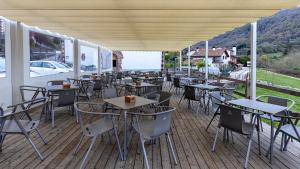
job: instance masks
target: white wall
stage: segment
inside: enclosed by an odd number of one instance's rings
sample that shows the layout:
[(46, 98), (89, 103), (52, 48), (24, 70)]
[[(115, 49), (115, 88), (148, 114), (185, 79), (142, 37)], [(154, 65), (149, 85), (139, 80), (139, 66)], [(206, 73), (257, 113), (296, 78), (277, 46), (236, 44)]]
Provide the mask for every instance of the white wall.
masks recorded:
[(6, 22), (5, 27), (6, 25), (5, 40), (5, 48), (6, 66), (6, 77), (2, 78), (0, 78), (0, 94), (1, 92), (0, 101), (0, 107), (2, 104), (4, 108), (5, 107), (12, 104), (12, 93), (11, 74), (11, 49), (10, 30), (10, 26), (9, 22)]

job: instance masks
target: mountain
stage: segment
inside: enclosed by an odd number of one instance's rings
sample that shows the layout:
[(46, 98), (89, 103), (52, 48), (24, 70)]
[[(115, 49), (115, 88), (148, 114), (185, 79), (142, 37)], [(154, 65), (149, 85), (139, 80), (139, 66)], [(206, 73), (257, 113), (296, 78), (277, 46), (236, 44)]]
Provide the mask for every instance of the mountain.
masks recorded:
[[(257, 41), (258, 53), (261, 54), (276, 53), (280, 52), (286, 54), (292, 50), (300, 51), (300, 7), (292, 9), (282, 10), (272, 16), (263, 18), (257, 21)], [(250, 39), (250, 23), (241, 27), (235, 29), (231, 31), (218, 36), (210, 40), (209, 41), (209, 46), (224, 47), (230, 48), (233, 46), (237, 46), (239, 56), (240, 55), (249, 55)], [(199, 42), (192, 46), (193, 51), (194, 50), (199, 47), (200, 48), (204, 47), (204, 42)]]

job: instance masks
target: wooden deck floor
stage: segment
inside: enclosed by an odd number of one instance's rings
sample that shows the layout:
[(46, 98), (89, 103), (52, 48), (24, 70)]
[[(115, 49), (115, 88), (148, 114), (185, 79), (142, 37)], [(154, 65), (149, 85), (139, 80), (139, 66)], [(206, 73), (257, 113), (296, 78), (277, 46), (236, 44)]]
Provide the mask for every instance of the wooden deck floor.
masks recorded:
[[(235, 144), (222, 142), (221, 136), (218, 142), (216, 152), (211, 152), (212, 145), (215, 132), (216, 122), (211, 126), (208, 133), (204, 130), (211, 116), (201, 113), (197, 117), (189, 111), (185, 102), (178, 107), (178, 96), (173, 96), (171, 102), (172, 105), (177, 107), (177, 112), (173, 115), (172, 132), (172, 137), (179, 163), (176, 166), (169, 154), (165, 137), (161, 137), (155, 144), (150, 144), (146, 146), (147, 151), (150, 164), (155, 169), (168, 169), (172, 168), (179, 169), (186, 169), (190, 168), (194, 169), (201, 168), (242, 168), (243, 166), (247, 143), (245, 138), (236, 134), (235, 137)], [(40, 139), (33, 133), (33, 140), (45, 158), (43, 162), (37, 157), (32, 148), (22, 136), (8, 136), (4, 143), (3, 150), (0, 154), (0, 168), (70, 168), (68, 169), (78, 168), (85, 152), (91, 140), (85, 140), (77, 156), (72, 154), (77, 143), (78, 143), (80, 134), (79, 125), (75, 122), (75, 118), (68, 113), (62, 113), (57, 115), (56, 126), (53, 130), (51, 124), (42, 122), (40, 126), (40, 131), (49, 143), (45, 146)], [(111, 145), (106, 136), (102, 141), (99, 139), (91, 154), (90, 159), (86, 168), (113, 169), (123, 168), (128, 169), (142, 169), (144, 166), (143, 154), (138, 146), (138, 138), (136, 134), (133, 134), (130, 144), (128, 157), (126, 161), (120, 161), (114, 139)], [(279, 138), (275, 145), (274, 161), (272, 166), (264, 155), (258, 156), (257, 141), (255, 138), (250, 157), (249, 168), (299, 168), (300, 164), (300, 148), (299, 143), (294, 142), (289, 146), (288, 151), (284, 152), (279, 151)], [(269, 143), (269, 126), (264, 125), (264, 131), (262, 134), (262, 153), (265, 154)], [(124, 138), (121, 131), (119, 138)]]

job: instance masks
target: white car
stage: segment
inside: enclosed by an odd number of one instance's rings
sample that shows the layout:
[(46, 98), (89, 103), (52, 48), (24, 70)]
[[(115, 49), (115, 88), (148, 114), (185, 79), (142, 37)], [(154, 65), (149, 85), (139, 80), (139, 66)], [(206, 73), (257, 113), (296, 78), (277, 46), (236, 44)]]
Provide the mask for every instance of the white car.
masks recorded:
[(73, 71), (73, 69), (65, 65), (55, 61), (31, 61), (30, 64), (30, 71), (31, 77), (42, 76), (55, 74), (62, 73), (66, 73), (72, 71)]

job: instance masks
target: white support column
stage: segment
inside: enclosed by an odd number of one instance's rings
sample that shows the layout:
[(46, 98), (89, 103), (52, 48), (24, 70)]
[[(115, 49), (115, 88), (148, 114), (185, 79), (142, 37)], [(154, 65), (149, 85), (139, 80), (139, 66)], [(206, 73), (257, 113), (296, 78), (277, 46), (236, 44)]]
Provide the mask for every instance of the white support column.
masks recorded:
[(76, 40), (75, 38), (73, 47), (74, 51), (74, 68), (73, 66), (74, 72), (74, 76), (75, 78), (79, 78), (80, 74), (80, 46), (77, 38)]
[(190, 52), (190, 45), (188, 48), (188, 76), (190, 76), (191, 72), (191, 65), (190, 54), (191, 50)]
[(179, 53), (180, 51), (179, 58), (179, 63), (180, 73), (182, 70), (182, 51), (180, 49)]
[(98, 73), (101, 74), (102, 72), (102, 61), (101, 48), (102, 47), (98, 46)]
[(24, 44), (23, 37), (23, 26), (21, 22), (17, 22), (15, 23), (11, 23), (11, 49), (11, 66), (12, 64), (11, 71), (12, 93), (12, 102), (13, 104), (20, 103), (21, 101), (21, 97), (19, 89), (20, 85), (24, 85), (24, 52), (23, 48)]
[(251, 62), (250, 79), (250, 98), (254, 100), (255, 98), (256, 100), (256, 67), (257, 49), (257, 24), (258, 23), (255, 22), (251, 23)]
[(205, 41), (205, 79), (207, 82), (208, 78), (208, 41)]

